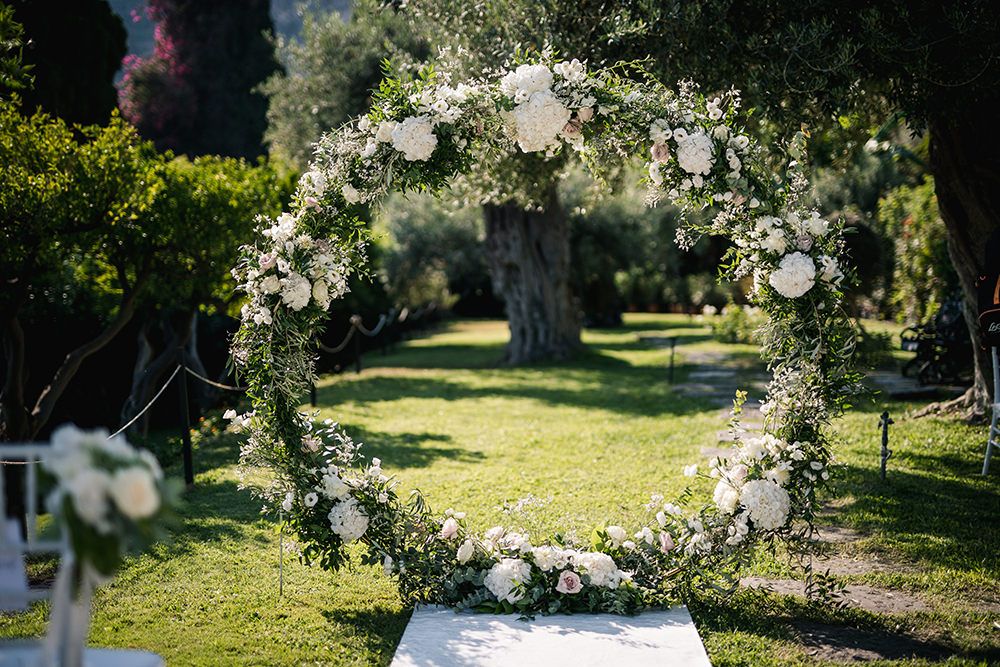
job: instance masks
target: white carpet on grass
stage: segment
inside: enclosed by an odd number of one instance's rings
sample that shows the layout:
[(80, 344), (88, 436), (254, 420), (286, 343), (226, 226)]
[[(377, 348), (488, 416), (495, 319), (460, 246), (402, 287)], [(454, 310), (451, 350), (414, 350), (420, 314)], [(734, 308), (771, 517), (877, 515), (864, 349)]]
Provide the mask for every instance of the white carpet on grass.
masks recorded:
[(497, 615), (462, 613), (439, 607), (419, 607), (414, 611), (395, 654), (391, 667), (456, 667), (460, 666), (547, 667), (569, 666), (576, 667), (602, 666), (711, 667), (708, 657), (686, 607), (682, 606), (660, 611), (648, 611), (632, 617), (603, 614), (555, 615), (522, 622), (516, 615)]

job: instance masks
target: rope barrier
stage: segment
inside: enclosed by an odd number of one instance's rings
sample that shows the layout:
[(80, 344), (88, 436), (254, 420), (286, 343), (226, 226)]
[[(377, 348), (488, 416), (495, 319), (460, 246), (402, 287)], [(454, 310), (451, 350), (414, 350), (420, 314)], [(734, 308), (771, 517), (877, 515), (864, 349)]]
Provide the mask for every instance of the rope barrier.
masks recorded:
[(167, 380), (148, 404), (127, 423), (114, 433), (107, 437), (110, 439), (120, 434), (126, 430), (140, 418), (156, 401), (162, 394), (183, 366), (177, 365)]
[(331, 347), (327, 346), (320, 341), (316, 341), (319, 349), (327, 353), (334, 354), (338, 353), (344, 350), (354, 334), (355, 328), (356, 327), (352, 326), (344, 339), (337, 347)]
[(381, 314), (378, 323), (371, 331), (364, 328), (359, 319), (357, 327), (361, 333), (369, 337), (373, 337), (377, 336), (385, 325), (388, 319), (386, 315)]
[(209, 379), (199, 374), (190, 368), (191, 367), (184, 366), (185, 370), (191, 375), (196, 378), (209, 385), (220, 389), (232, 391), (245, 391), (246, 387), (231, 386), (220, 383)]

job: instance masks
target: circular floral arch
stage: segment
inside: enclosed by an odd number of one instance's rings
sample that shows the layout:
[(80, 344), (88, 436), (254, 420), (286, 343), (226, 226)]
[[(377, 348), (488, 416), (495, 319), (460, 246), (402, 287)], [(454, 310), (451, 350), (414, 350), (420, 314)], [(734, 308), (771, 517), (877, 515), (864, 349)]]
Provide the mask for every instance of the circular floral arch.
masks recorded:
[[(348, 543), (361, 542), (364, 562), (379, 563), (398, 580), (403, 600), (506, 612), (608, 611), (626, 613), (683, 599), (686, 591), (732, 573), (757, 545), (803, 545), (811, 535), (817, 490), (827, 478), (831, 457), (823, 429), (855, 389), (857, 377), (850, 364), (855, 332), (842, 307), (842, 224), (826, 221), (808, 205), (808, 183), (801, 168), (803, 136), (792, 141), (787, 174), (776, 175), (765, 166), (761, 148), (745, 132), (735, 90), (710, 99), (686, 82), (673, 92), (644, 74), (637, 83), (624, 66), (595, 70), (542, 53), (474, 80), (461, 82), (429, 68), (411, 80), (387, 78), (374, 96), (371, 112), (320, 139), (309, 171), (301, 179), (290, 213), (261, 221), (258, 239), (247, 247), (234, 273), (248, 297), (231, 352), (248, 389), (252, 411), (235, 419), (247, 437), (240, 453), (243, 470), (266, 468), (269, 481), (260, 494), (297, 535), (303, 559), (334, 570), (346, 562)], [(366, 232), (359, 214), (391, 191), (439, 190), (475, 165), (521, 151), (549, 156), (574, 150), (598, 177), (636, 156), (646, 156), (650, 205), (665, 198), (684, 210), (709, 209), (710, 223), (683, 222), (677, 241), (687, 247), (702, 233), (732, 239), (722, 272), (729, 279), (753, 276), (752, 300), (769, 316), (762, 332), (762, 354), (774, 374), (762, 409), (765, 433), (760, 437), (739, 437), (730, 456), (713, 460), (707, 474), (717, 479), (713, 502), (697, 508), (652, 496), (643, 526), (598, 526), (586, 543), (557, 536), (541, 541), (498, 526), (478, 535), (467, 528), (463, 512), (433, 513), (418, 493), (402, 500), (376, 458), (365, 462), (351, 439), (332, 422), (317, 423), (299, 410), (303, 393), (314, 380), (315, 340), (332, 301), (346, 294), (349, 274), (364, 267)], [(746, 395), (738, 392), (734, 420)]]

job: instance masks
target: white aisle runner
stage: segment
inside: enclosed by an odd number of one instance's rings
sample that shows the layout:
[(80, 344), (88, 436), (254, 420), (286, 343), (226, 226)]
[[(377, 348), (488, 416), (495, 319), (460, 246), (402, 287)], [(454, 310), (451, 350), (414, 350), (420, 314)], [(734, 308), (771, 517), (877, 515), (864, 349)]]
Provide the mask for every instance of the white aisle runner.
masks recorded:
[(440, 607), (420, 607), (414, 611), (395, 654), (391, 667), (457, 667), (461, 666), (516, 667), (558, 667), (563, 665), (575, 667), (621, 666), (640, 667), (710, 667), (710, 662), (686, 606), (660, 611), (650, 611), (631, 617), (603, 614), (555, 615), (522, 622), (516, 615), (498, 615), (463, 613)]

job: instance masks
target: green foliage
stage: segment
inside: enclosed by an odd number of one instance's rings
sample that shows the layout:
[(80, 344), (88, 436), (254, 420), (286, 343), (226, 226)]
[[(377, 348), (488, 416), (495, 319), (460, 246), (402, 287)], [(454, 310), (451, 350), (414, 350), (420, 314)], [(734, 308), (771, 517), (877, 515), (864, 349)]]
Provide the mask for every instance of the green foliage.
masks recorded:
[(910, 324), (926, 321), (934, 316), (943, 301), (953, 294), (958, 287), (958, 279), (948, 254), (946, 229), (939, 215), (933, 180), (928, 176), (921, 184), (902, 186), (890, 192), (879, 201), (878, 220), (886, 238), (894, 239), (895, 267), (892, 286), (892, 303), (899, 321)]
[(432, 302), (447, 306), (451, 305), (471, 288), (481, 287), (487, 277), (483, 244), (483, 221), (481, 212), (474, 208), (455, 208), (430, 195), (415, 195), (408, 197), (397, 195), (388, 200), (374, 227), (376, 237), (383, 235), (380, 273), (390, 296), (396, 303), (416, 306)]
[(2, 102), (0, 106), (0, 203), (0, 276), (11, 289), (4, 289), (1, 307), (15, 311), (27, 300), (42, 301), (64, 299), (86, 285), (112, 292), (133, 287), (151, 269), (149, 260), (157, 232), (148, 225), (145, 216), (163, 185), (160, 175), (162, 163), (150, 144), (139, 140), (136, 131), (114, 114), (108, 126), (78, 128), (77, 135), (64, 123), (41, 112), (25, 117), (16, 103)]
[(717, 316), (712, 317), (710, 321), (714, 338), (725, 343), (754, 344), (759, 343), (759, 330), (766, 320), (766, 316), (757, 308), (746, 305), (739, 305), (730, 301)]
[(0, 2), (0, 94), (24, 88), (31, 80), (29, 73), (31, 67), (22, 64), (23, 26), (14, 20), (13, 8)]
[(895, 348), (892, 332), (888, 331), (871, 331), (858, 322), (857, 331), (856, 357), (858, 366), (862, 368), (877, 368), (891, 364), (893, 359), (892, 353)]
[(272, 151), (304, 169), (312, 156), (312, 146), (322, 134), (367, 111), (371, 93), (383, 78), (383, 62), (387, 58), (403, 63), (421, 60), (429, 54), (427, 46), (396, 13), (373, 2), (359, 2), (353, 7), (350, 18), (345, 21), (337, 11), (324, 14), (305, 10), (301, 33), (297, 40), (279, 42), (278, 55), (286, 71), (274, 73), (259, 89), (268, 97), (268, 127), (265, 138)]
[(276, 216), (290, 196), (289, 183), (282, 183), (278, 167), (275, 163), (262, 160), (253, 165), (241, 159), (204, 156), (190, 160), (182, 156), (167, 162), (162, 171), (163, 189), (144, 217), (148, 228), (156, 231), (156, 290), (148, 296), (148, 301), (161, 307), (190, 308), (205, 304), (225, 311), (234, 298), (235, 283), (229, 271), (238, 258), (240, 246), (252, 237), (257, 214)]

